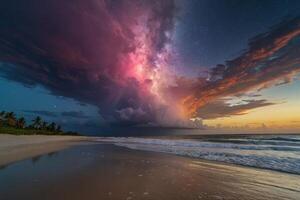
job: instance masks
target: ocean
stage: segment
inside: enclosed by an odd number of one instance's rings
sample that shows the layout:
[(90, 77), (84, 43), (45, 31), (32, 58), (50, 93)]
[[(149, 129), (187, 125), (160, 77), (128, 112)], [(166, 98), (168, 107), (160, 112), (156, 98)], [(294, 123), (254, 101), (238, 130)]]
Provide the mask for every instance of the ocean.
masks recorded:
[(154, 138), (128, 137), (103, 137), (98, 139), (98, 141), (112, 143), (115, 145), (125, 147), (130, 149), (160, 152), (208, 160), (212, 161), (216, 161), (246, 166), (296, 174), (300, 174), (300, 135), (233, 135), (231, 136), (186, 136)]

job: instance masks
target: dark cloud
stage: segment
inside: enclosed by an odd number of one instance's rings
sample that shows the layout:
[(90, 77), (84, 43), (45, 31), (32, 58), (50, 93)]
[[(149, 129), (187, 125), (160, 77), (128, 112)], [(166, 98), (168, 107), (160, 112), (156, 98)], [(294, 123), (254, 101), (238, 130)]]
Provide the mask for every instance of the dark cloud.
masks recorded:
[[(249, 41), (249, 48), (237, 58), (226, 62), (226, 65), (220, 65), (213, 69), (211, 75), (212, 79), (208, 80), (199, 78), (196, 84), (194, 81), (189, 87), (183, 86), (191, 92), (184, 99), (184, 105), (187, 115), (197, 115), (205, 105), (216, 100), (224, 97), (244, 94), (250, 91), (263, 89), (279, 83), (282, 79), (284, 84), (291, 81), (293, 76), (300, 72), (300, 59), (299, 55), (300, 49), (300, 16), (283, 22), (276, 26), (272, 27), (269, 31), (254, 38)], [(214, 78), (217, 74), (218, 78)]]
[[(223, 106), (218, 100), (226, 97), (242, 95), (250, 91), (265, 88), (278, 83), (288, 83), (295, 74), (300, 71), (300, 17), (287, 20), (249, 41), (249, 47), (238, 57), (212, 69), (209, 78), (169, 77), (165, 79), (176, 79), (170, 85), (168, 81), (160, 82), (161, 94), (166, 102), (162, 105), (157, 103), (156, 91), (152, 91), (154, 83), (155, 72), (158, 67), (156, 63), (162, 56), (170, 41), (170, 35), (173, 29), (176, 11), (175, 0), (154, 1), (150, 0), (117, 0), (113, 1), (99, 0), (42, 0), (29, 0), (25, 1), (11, 0), (5, 0), (0, 3), (1, 7), (0, 18), (0, 61), (10, 65), (0, 65), (0, 70), (7, 79), (17, 81), (27, 86), (41, 85), (49, 90), (54, 95), (72, 98), (80, 102), (97, 106), (101, 115), (107, 122), (131, 125), (142, 124), (158, 124), (170, 119), (174, 122), (180, 124), (175, 116), (178, 104), (183, 107), (185, 117), (199, 116), (204, 118), (216, 116), (236, 115), (253, 108), (270, 105), (270, 103), (262, 101), (251, 102), (237, 107), (230, 107), (223, 102)], [(224, 109), (221, 113), (216, 112), (213, 106)], [(82, 117), (77, 111), (68, 115)], [(143, 75), (139, 70), (139, 63), (143, 64)], [(167, 56), (163, 59), (167, 64)], [(209, 109), (213, 114), (208, 114)]]
[(200, 116), (204, 119), (212, 119), (226, 117), (237, 115), (243, 115), (248, 113), (248, 111), (257, 108), (273, 105), (276, 103), (268, 102), (267, 100), (261, 99), (263, 100), (246, 100), (237, 105), (232, 105), (221, 100), (219, 100), (212, 102), (208, 103), (200, 109), (199, 109), (197, 114)]
[(215, 81), (219, 79), (222, 79), (226, 69), (226, 66), (221, 64), (218, 65), (212, 69), (210, 73), (211, 79), (211, 80)]
[(131, 69), (136, 63), (136, 52), (145, 44), (139, 40), (139, 33), (143, 33), (147, 44), (147, 49), (142, 52), (146, 57), (148, 63), (154, 62), (156, 54), (162, 51), (165, 45), (169, 40), (168, 33), (173, 29), (175, 10), (175, 4), (173, 0), (158, 1), (144, 0), (135, 0), (131, 1), (121, 0), (112, 1), (100, 0), (88, 0), (84, 1), (78, 0), (67, 1), (55, 0), (29, 0), (25, 2), (16, 0), (1, 0), (0, 25), (0, 61), (13, 64), (0, 67), (3, 75), (8, 79), (20, 82), (27, 86), (42, 85), (55, 95), (73, 98), (81, 102), (98, 106), (102, 116), (108, 121), (122, 120), (124, 116), (115, 116), (123, 110), (134, 109), (140, 109), (149, 114), (148, 119), (155, 120), (151, 116), (149, 104), (153, 104), (150, 94), (141, 93), (142, 89), (148, 84), (137, 80), (131, 74)]

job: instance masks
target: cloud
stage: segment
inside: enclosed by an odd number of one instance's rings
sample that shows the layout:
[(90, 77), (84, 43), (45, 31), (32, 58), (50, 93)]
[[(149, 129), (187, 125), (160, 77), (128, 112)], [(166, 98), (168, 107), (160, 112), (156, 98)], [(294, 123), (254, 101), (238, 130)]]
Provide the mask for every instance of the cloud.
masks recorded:
[(201, 118), (206, 119), (213, 119), (227, 117), (237, 115), (242, 115), (246, 114), (251, 110), (257, 108), (273, 105), (276, 103), (269, 102), (264, 99), (260, 99), (262, 100), (249, 100), (242, 102), (242, 104), (235, 105), (231, 105), (221, 100), (219, 100), (212, 102), (208, 103), (200, 109), (198, 111), (197, 115), (201, 116)]
[(218, 99), (229, 96), (240, 95), (251, 91), (260, 90), (277, 84), (290, 82), (295, 75), (300, 72), (300, 61), (299, 57), (300, 45), (300, 16), (283, 22), (278, 25), (273, 27), (267, 32), (251, 39), (249, 42), (249, 47), (238, 57), (232, 60), (227, 61), (225, 65), (218, 65), (216, 68), (212, 69), (211, 78), (207, 80), (200, 78), (188, 87), (189, 93), (190, 93), (183, 98), (183, 107), (184, 105), (186, 115), (191, 116), (199, 114), (204, 106)]
[(149, 89), (153, 81), (147, 76), (154, 76), (158, 56), (163, 54), (166, 45), (170, 40), (170, 33), (173, 29), (176, 10), (174, 0), (156, 1), (147, 0), (143, 1), (137, 0), (130, 1), (124, 0), (109, 1), (101, 0), (88, 0), (84, 1), (78, 0), (71, 1), (47, 0), (42, 1), (30, 0), (23, 2), (15, 0), (6, 0), (1, 2), (2, 11), (0, 15), (1, 20), (0, 27), (0, 61), (13, 64), (0, 67), (3, 76), (31, 87), (37, 85), (41, 85), (51, 91), (53, 95), (62, 96), (72, 98), (81, 102), (98, 106), (100, 114), (109, 122), (125, 119), (115, 115), (122, 114), (119, 110), (140, 109), (151, 116), (147, 117), (154, 121), (151, 110), (155, 103), (154, 96)]
[[(75, 0), (71, 1), (51, 0), (38, 1), (34, 0), (21, 1), (15, 0), (5, 0), (1, 2), (0, 45), (0, 61), (9, 65), (0, 65), (1, 75), (8, 79), (19, 82), (30, 87), (41, 85), (47, 89), (54, 95), (72, 98), (84, 104), (91, 104), (97, 106), (100, 114), (108, 123), (134, 125), (146, 124), (169, 125), (188, 124), (181, 121), (191, 117), (208, 118), (241, 114), (251, 109), (273, 104), (261, 99), (243, 105), (232, 107), (219, 100), (225, 97), (241, 95), (278, 84), (287, 83), (300, 71), (300, 17), (284, 21), (273, 27), (267, 32), (249, 40), (249, 46), (240, 56), (217, 66), (211, 70), (209, 78), (200, 77), (196, 78), (186, 77), (172, 74), (169, 66), (172, 53), (172, 37), (177, 9), (174, 0), (155, 1), (149, 0), (117, 0), (113, 1), (99, 0)], [(79, 112), (66, 114), (72, 116), (83, 117)]]

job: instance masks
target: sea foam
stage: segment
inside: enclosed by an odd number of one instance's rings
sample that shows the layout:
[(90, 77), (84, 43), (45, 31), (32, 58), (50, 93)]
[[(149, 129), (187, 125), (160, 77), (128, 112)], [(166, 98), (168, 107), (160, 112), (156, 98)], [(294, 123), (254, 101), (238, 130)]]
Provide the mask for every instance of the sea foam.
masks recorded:
[(233, 138), (223, 138), (197, 139), (155, 139), (131, 137), (107, 137), (99, 138), (98, 141), (111, 143), (115, 145), (137, 150), (142, 150), (167, 153), (184, 156), (215, 161), (218, 161), (235, 164), (253, 167), (273, 170), (291, 173), (300, 174), (300, 136), (250, 136), (249, 137)]

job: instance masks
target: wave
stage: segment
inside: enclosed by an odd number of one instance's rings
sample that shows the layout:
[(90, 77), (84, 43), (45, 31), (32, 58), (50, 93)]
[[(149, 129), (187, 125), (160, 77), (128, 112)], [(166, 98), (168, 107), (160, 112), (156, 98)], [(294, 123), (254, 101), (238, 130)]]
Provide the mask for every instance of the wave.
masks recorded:
[(221, 143), (228, 143), (241, 144), (245, 144), (264, 145), (277, 145), (294, 146), (299, 146), (300, 144), (300, 140), (295, 139), (283, 138), (254, 138), (256, 139), (250, 138), (244, 138), (240, 139), (209, 139), (206, 141)]
[[(248, 138), (234, 139), (230, 138), (226, 139), (222, 138), (222, 139), (195, 140), (191, 139), (155, 139), (143, 138), (125, 137), (121, 138), (115, 137), (111, 137), (107, 138), (100, 138), (98, 141), (111, 143), (120, 146), (132, 149), (168, 153), (177, 155), (209, 160), (218, 161), (241, 165), (267, 169), (297, 174), (300, 174), (300, 142), (298, 146), (288, 143), (283, 142), (282, 138), (279, 143), (279, 138)], [(236, 140), (245, 141), (244, 143), (237, 143), (231, 142)], [(268, 141), (267, 143), (263, 142), (258, 142), (259, 140), (264, 141)], [(276, 139), (277, 142), (270, 143), (270, 141), (275, 141)], [(293, 143), (297, 142), (295, 138)], [(256, 144), (252, 142), (257, 141)]]

